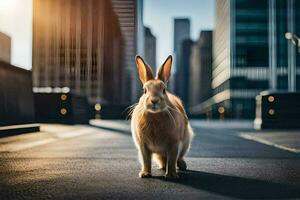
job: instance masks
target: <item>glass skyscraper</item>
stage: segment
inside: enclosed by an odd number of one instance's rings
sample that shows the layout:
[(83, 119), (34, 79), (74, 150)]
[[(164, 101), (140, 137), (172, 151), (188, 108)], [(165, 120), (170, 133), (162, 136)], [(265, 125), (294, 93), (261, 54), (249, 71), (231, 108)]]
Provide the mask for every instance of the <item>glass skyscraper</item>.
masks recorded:
[[(216, 0), (216, 22), (213, 40), (213, 54), (212, 87), (214, 92), (213, 97), (205, 103), (206, 107), (203, 107), (203, 112), (210, 110), (217, 115), (220, 111), (228, 117), (254, 117), (255, 109), (255, 96), (264, 90), (286, 90), (292, 87), (296, 89), (300, 89), (300, 82), (295, 80), (296, 74), (300, 74), (300, 55), (297, 55), (296, 48), (291, 42), (286, 40), (285, 33), (290, 32), (300, 35), (300, 21), (295, 20), (300, 18), (300, 1), (292, 0)], [(292, 70), (292, 77), (288, 79), (288, 70)]]
[(182, 53), (182, 45), (184, 40), (190, 39), (190, 20), (187, 18), (175, 18), (174, 21), (174, 30), (173, 43), (174, 47), (173, 49), (174, 57), (172, 73), (172, 78), (170, 79), (169, 88), (171, 91), (176, 92), (176, 82), (177, 82), (176, 78), (176, 74), (179, 69), (181, 63)]

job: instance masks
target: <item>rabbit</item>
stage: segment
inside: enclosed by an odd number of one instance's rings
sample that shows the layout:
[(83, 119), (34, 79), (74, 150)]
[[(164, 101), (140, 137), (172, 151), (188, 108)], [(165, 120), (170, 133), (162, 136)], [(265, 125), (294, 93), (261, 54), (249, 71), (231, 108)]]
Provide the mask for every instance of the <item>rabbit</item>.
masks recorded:
[(139, 154), (139, 160), (141, 164), (141, 170), (139, 174), (139, 178), (147, 178), (152, 177), (151, 172), (151, 160), (154, 159), (160, 168), (165, 171), (165, 177), (171, 179), (179, 177), (176, 171), (176, 166), (181, 170), (187, 170), (187, 165), (183, 157), (189, 150), (193, 135), (193, 131), (190, 124), (182, 103), (179, 98), (167, 91), (167, 83), (170, 77), (172, 61), (172, 56), (168, 57), (158, 71), (156, 77), (154, 77), (152, 70), (144, 61), (141, 56), (136, 56), (136, 63), (138, 70), (139, 78), (143, 85), (144, 94), (140, 98), (138, 102), (133, 109), (131, 117), (131, 129), (134, 142)]

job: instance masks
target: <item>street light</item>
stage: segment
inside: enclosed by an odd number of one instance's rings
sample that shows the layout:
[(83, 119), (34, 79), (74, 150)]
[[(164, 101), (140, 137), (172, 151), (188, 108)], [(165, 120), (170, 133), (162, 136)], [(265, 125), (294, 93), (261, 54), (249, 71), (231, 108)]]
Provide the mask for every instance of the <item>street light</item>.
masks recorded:
[(95, 119), (100, 119), (101, 118), (100, 113), (100, 112), (102, 108), (101, 104), (100, 103), (96, 103), (94, 106), (95, 112), (96, 110)]
[(94, 107), (94, 108), (98, 113), (100, 111), (102, 107), (101, 108), (101, 104), (97, 103), (96, 103)]
[(300, 39), (294, 34), (290, 32), (288, 32), (285, 34), (285, 38), (288, 40), (291, 40), (294, 45), (297, 46), (299, 54), (300, 52)]
[[(288, 55), (290, 55), (288, 58), (288, 87), (290, 92), (292, 92), (296, 91), (296, 68), (295, 51), (291, 44), (288, 47)], [(298, 53), (300, 53), (300, 39), (294, 34), (290, 32), (286, 32), (285, 37), (287, 40), (291, 40), (292, 44), (294, 44), (298, 49)]]

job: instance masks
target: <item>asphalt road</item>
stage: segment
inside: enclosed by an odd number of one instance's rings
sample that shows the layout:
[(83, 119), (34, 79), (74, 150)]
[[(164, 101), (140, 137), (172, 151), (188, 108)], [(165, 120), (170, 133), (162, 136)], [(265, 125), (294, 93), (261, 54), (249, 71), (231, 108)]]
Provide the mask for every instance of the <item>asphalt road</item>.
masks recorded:
[[(73, 136), (68, 137), (65, 129), (58, 129), (54, 135), (43, 133), (25, 136), (16, 136), (10, 139), (0, 138), (0, 144), (3, 148), (0, 152), (0, 199), (134, 199), (234, 199), (238, 198), (245, 199), (300, 199), (300, 158), (299, 154), (286, 151), (252, 141), (240, 138), (237, 133), (241, 130), (249, 130), (247, 123), (223, 124), (194, 121), (193, 126), (196, 134), (190, 151), (187, 160), (189, 170), (185, 172), (180, 172), (180, 179), (175, 181), (165, 181), (163, 173), (154, 167), (153, 173), (154, 177), (149, 179), (138, 179), (139, 166), (134, 146), (129, 131), (114, 129), (114, 125), (107, 129), (85, 126), (78, 126), (71, 131)], [(23, 141), (32, 140), (49, 141), (36, 143), (31, 146), (22, 144)], [(127, 126), (124, 122), (117, 122)]]

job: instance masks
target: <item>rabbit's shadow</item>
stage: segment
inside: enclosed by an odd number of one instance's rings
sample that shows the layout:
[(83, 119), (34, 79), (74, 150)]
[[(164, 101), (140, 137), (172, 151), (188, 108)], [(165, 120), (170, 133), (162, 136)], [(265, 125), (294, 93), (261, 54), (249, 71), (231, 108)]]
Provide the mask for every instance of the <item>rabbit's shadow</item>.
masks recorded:
[[(192, 187), (201, 190), (203, 190), (231, 197), (249, 199), (268, 199), (291, 198), (300, 198), (300, 189), (293, 186), (260, 180), (248, 178), (232, 176), (216, 174), (190, 170), (185, 171), (180, 171), (179, 174), (180, 178), (170, 181), (174, 183)], [(153, 177), (164, 181), (168, 181), (162, 176), (157, 176)]]

